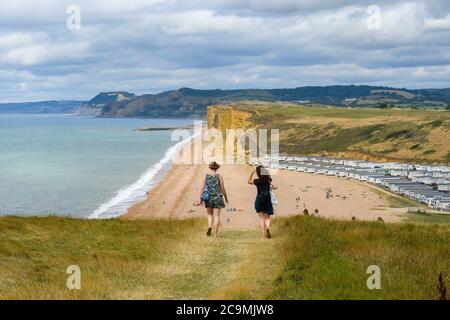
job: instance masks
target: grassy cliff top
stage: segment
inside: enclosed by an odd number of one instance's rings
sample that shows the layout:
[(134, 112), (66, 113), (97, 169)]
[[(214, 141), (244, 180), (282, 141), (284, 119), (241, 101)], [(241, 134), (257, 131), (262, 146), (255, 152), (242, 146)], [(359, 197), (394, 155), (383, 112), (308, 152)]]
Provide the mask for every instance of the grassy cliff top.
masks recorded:
[(257, 127), (280, 129), (280, 151), (289, 154), (308, 154), (330, 156), (339, 156), (363, 159), (393, 161), (425, 162), (450, 163), (450, 111), (399, 109), (378, 109), (374, 108), (352, 109), (321, 106), (303, 106), (286, 104), (266, 103), (244, 103), (233, 106), (238, 110), (245, 111), (251, 114), (250, 121)]

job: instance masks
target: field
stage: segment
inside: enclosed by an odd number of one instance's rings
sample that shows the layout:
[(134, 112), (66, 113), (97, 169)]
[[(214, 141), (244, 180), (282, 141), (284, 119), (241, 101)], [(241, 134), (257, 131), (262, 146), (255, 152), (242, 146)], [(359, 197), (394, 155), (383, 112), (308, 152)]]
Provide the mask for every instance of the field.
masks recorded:
[(363, 159), (394, 161), (450, 163), (450, 111), (401, 109), (353, 109), (318, 106), (305, 107), (296, 105), (264, 103), (241, 103), (236, 108), (252, 114), (251, 120), (253, 124), (259, 127), (280, 129), (280, 152), (294, 154), (308, 154), (330, 156), (340, 156)]
[[(216, 241), (205, 236), (205, 220), (177, 220), (125, 221), (121, 220), (93, 221), (51, 217), (43, 218), (23, 218), (9, 217), (0, 219), (0, 299), (208, 299), (213, 298), (236, 299), (439, 299), (438, 276), (442, 272), (445, 283), (450, 284), (450, 225), (389, 224), (370, 222), (354, 222), (334, 221), (311, 217), (276, 218), (272, 240), (260, 240), (257, 230), (237, 229), (226, 229)], [(70, 291), (66, 287), (68, 265), (78, 265), (81, 269), (81, 290)], [(372, 264), (381, 268), (381, 290), (369, 290), (366, 285), (367, 277), (366, 270)]]

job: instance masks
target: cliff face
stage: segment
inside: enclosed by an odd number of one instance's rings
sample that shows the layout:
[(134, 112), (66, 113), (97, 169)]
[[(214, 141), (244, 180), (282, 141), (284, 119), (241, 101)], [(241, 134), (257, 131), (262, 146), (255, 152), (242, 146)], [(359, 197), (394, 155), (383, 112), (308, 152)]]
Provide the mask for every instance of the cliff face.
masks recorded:
[(119, 103), (123, 103), (132, 99), (136, 97), (134, 94), (123, 91), (119, 91), (117, 92), (103, 92), (99, 94), (89, 101), (81, 106), (77, 111), (77, 115), (92, 116), (98, 116), (102, 114), (104, 108), (105, 108), (112, 104)]
[(208, 124), (208, 128), (214, 128), (218, 129), (224, 133), (227, 129), (245, 129), (253, 127), (253, 125), (249, 119), (252, 115), (251, 113), (245, 111), (239, 110), (233, 106), (212, 106), (208, 107), (207, 116)]
[[(234, 106), (210, 106), (207, 110), (207, 121), (209, 129), (216, 129), (220, 130), (224, 139), (228, 140), (227, 134), (227, 130), (235, 130), (240, 129), (244, 130), (248, 128), (252, 128), (256, 126), (250, 122), (251, 113), (241, 110)], [(237, 138), (235, 137), (232, 151), (237, 161), (242, 161), (242, 163), (246, 163), (248, 161), (247, 157), (248, 153), (248, 149), (244, 147), (246, 151), (244, 158), (240, 157), (238, 154)], [(226, 145), (224, 143), (224, 151), (227, 150), (227, 154), (229, 155)], [(227, 161), (229, 160), (227, 157)]]
[(103, 108), (101, 116), (110, 117), (195, 117), (204, 117), (206, 106), (216, 102), (215, 100), (205, 99), (200, 99), (194, 96), (188, 96), (181, 90), (176, 91), (166, 92), (156, 95), (148, 94), (136, 97), (132, 99), (110, 103)]

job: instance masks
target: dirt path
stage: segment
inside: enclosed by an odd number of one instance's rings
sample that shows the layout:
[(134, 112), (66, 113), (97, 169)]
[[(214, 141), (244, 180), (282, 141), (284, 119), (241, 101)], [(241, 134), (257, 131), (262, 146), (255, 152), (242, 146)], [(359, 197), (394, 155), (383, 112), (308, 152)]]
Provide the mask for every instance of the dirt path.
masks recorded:
[[(266, 240), (259, 238), (259, 233), (254, 230), (229, 230), (223, 231), (218, 239), (207, 238), (203, 233), (197, 233), (182, 243), (170, 254), (166, 255), (160, 263), (145, 270), (142, 280), (142, 290), (133, 291), (133, 295), (126, 298), (135, 299), (194, 299), (227, 298), (228, 288), (235, 288), (236, 284), (242, 284), (247, 290), (256, 286), (251, 279), (240, 279), (240, 271), (247, 268), (256, 254), (266, 247), (270, 250), (273, 244)], [(123, 297), (120, 292), (119, 297)]]

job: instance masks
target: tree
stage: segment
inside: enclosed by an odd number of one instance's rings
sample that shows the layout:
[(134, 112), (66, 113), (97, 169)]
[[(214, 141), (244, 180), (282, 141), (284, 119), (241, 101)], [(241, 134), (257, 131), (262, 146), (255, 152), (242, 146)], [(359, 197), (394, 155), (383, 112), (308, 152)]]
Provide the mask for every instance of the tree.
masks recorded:
[(449, 111), (450, 111), (450, 104), (446, 106), (446, 110)]

